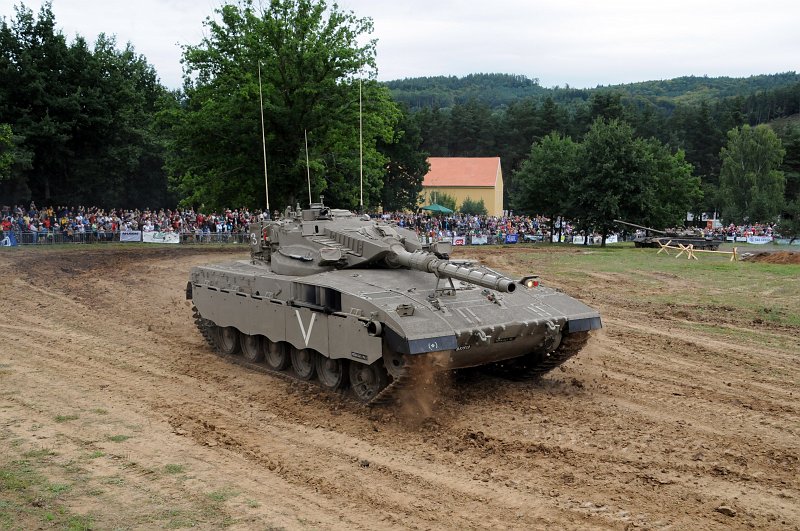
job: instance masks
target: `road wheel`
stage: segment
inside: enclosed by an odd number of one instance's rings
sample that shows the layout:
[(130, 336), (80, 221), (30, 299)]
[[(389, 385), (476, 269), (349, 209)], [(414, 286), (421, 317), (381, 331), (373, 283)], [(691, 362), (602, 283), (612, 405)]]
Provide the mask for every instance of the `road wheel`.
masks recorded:
[(352, 388), (357, 397), (364, 402), (368, 402), (380, 393), (388, 384), (388, 375), (382, 361), (380, 359), (369, 365), (353, 362), (350, 363), (349, 374)]
[(237, 329), (233, 327), (217, 327), (216, 339), (217, 339), (216, 343), (219, 350), (222, 354), (229, 355), (238, 354), (240, 351), (239, 333)]
[(311, 380), (315, 373), (315, 362), (316, 352), (310, 349), (300, 349), (292, 348), (291, 359), (291, 363), (298, 378), (302, 380)]
[(262, 337), (258, 335), (250, 335), (242, 333), (240, 339), (243, 356), (246, 360), (254, 363), (261, 362), (264, 358), (264, 356), (261, 345), (262, 341)]
[(341, 359), (332, 359), (316, 354), (316, 368), (318, 378), (323, 387), (333, 390), (341, 389), (347, 382), (347, 360)]
[(262, 343), (262, 351), (263, 349), (266, 364), (271, 370), (282, 371), (288, 368), (291, 362), (288, 345), (283, 342), (275, 342), (265, 339)]

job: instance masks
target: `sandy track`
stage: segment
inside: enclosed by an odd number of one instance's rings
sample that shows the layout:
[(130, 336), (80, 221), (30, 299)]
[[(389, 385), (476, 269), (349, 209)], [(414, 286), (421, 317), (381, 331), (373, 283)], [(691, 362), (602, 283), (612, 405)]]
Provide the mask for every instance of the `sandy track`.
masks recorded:
[[(540, 382), (508, 382), (474, 372), (444, 381), (432, 417), (424, 419), (384, 408), (370, 410), (306, 384), (285, 381), (226, 363), (209, 350), (194, 327), (183, 292), (191, 265), (242, 256), (196, 249), (88, 249), (43, 252), (35, 248), (0, 254), (0, 266), (9, 273), (0, 290), (0, 397), (0, 449), (4, 455), (39, 448), (53, 449), (53, 475), (69, 462), (80, 481), (70, 497), (71, 510), (91, 514), (98, 527), (230, 526), (241, 529), (278, 527), (295, 528), (624, 528), (630, 526), (692, 528), (756, 527), (797, 529), (800, 524), (800, 420), (797, 330), (753, 329), (740, 342), (690, 331), (669, 310), (638, 306), (635, 296), (619, 293), (618, 278), (597, 275), (589, 303), (601, 310), (605, 326), (578, 357)], [(582, 296), (587, 291), (567, 278), (544, 279)], [(497, 266), (514, 267), (515, 254), (507, 254)], [(714, 510), (724, 504), (737, 512), (729, 517)], [(746, 328), (734, 320), (724, 326)]]

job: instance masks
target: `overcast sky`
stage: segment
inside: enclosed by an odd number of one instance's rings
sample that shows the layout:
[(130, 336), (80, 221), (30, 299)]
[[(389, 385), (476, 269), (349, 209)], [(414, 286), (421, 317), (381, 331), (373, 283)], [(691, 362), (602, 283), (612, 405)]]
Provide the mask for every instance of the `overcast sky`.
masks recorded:
[[(800, 2), (794, 0), (403, 0), (339, 0), (340, 7), (374, 19), (374, 38), (378, 38), (377, 59), (380, 80), (437, 75), (464, 75), (481, 72), (521, 74), (539, 80), (543, 86), (587, 87), (695, 75), (740, 77), (789, 71), (800, 71)], [(163, 83), (173, 89), (181, 86), (180, 45), (197, 44), (203, 36), (203, 21), (225, 2), (218, 0), (52, 0), (56, 23), (71, 40), (77, 32), (92, 42), (99, 33), (115, 34), (120, 45), (129, 42), (154, 65)], [(0, 15), (10, 21), (19, 0), (0, 0)], [(42, 0), (26, 0), (25, 5), (38, 12)]]

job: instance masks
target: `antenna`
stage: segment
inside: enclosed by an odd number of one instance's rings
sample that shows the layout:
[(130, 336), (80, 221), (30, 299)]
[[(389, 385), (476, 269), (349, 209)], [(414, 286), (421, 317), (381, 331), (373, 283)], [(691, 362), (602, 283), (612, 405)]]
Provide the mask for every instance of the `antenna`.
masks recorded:
[(258, 66), (259, 93), (262, 139), (262, 143), (264, 167), (265, 184), (266, 204), (266, 210), (268, 216), (270, 211), (268, 188), (267, 162), (266, 153), (265, 126), (264, 120), (262, 87), (260, 62), (259, 61)]
[(363, 132), (362, 109), (362, 80), (359, 78), (359, 144), (360, 166), (360, 214), (364, 214), (363, 191)]
[(310, 171), (309, 158), (308, 149), (307, 134), (307, 130), (304, 129), (305, 147), (306, 154), (307, 172), (308, 189), (309, 201), (309, 207), (311, 206), (312, 200), (311, 194)]

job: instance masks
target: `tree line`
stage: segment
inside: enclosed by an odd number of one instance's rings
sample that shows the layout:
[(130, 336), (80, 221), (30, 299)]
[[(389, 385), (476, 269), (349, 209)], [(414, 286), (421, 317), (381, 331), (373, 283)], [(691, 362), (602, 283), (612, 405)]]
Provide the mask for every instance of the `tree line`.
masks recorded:
[[(648, 142), (673, 155), (681, 154), (699, 181), (699, 193), (662, 195), (661, 200), (673, 215), (667, 219), (657, 209), (647, 208), (625, 214), (632, 221), (653, 226), (674, 226), (683, 223), (686, 212), (718, 212), (731, 221), (772, 221), (782, 214), (786, 231), (796, 233), (800, 198), (800, 82), (751, 95), (676, 104), (668, 106), (614, 89), (595, 90), (585, 99), (560, 104), (552, 94), (515, 100), (507, 106), (494, 108), (476, 98), (449, 108), (423, 107), (412, 114), (422, 133), (422, 147), (433, 156), (502, 156), (506, 195), (505, 204), (525, 213), (542, 213), (540, 202), (528, 200), (531, 174), (523, 168), (537, 158), (535, 147), (558, 148), (545, 139), (553, 134), (581, 145), (590, 133), (610, 133), (607, 129), (598, 130), (598, 121), (623, 125), (630, 130), (631, 139)], [(731, 150), (748, 155), (747, 175), (732, 178), (730, 159)], [(566, 187), (551, 181), (549, 188), (539, 188), (565, 194)], [(560, 215), (579, 216), (574, 208), (555, 210)], [(740, 145), (754, 138), (759, 148), (746, 149)], [(585, 167), (579, 167), (578, 176), (589, 179)], [(625, 195), (621, 200), (637, 202), (636, 196)], [(635, 181), (635, 173), (618, 177)], [(600, 191), (605, 180), (601, 179), (596, 184)], [(574, 175), (568, 182), (577, 182)]]
[[(794, 115), (800, 112), (800, 80), (794, 72), (740, 79), (691, 77), (591, 89), (543, 88), (536, 79), (504, 74), (409, 79), (386, 83), (377, 83), (376, 48), (370, 19), (314, 0), (275, 0), (264, 5), (244, 0), (220, 7), (205, 23), (205, 39), (183, 49), (184, 81), (181, 90), (170, 91), (159, 83), (157, 72), (129, 43), (120, 48), (112, 37), (100, 34), (91, 47), (81, 35), (70, 42), (58, 28), (49, 3), (36, 14), (21, 4), (11, 20), (0, 19), (0, 197), (4, 204), (36, 199), (54, 204), (91, 204), (126, 207), (189, 205), (213, 208), (230, 205), (266, 209), (265, 157), (271, 210), (308, 200), (308, 192), (342, 208), (414, 208), (430, 156), (501, 156), (506, 182), (506, 204), (517, 210), (566, 215), (594, 224), (612, 214), (640, 222), (676, 224), (686, 211), (721, 211), (731, 217), (771, 216), (776, 207), (791, 221), (800, 189), (800, 136)], [(748, 141), (772, 151), (766, 176), (733, 175), (731, 159), (737, 153), (753, 158), (758, 151)], [(541, 173), (546, 166), (565, 180), (548, 182), (547, 194), (572, 197), (571, 204), (544, 204), (532, 195)], [(606, 200), (582, 196), (589, 189), (605, 191)], [(756, 126), (770, 121), (769, 133)]]

